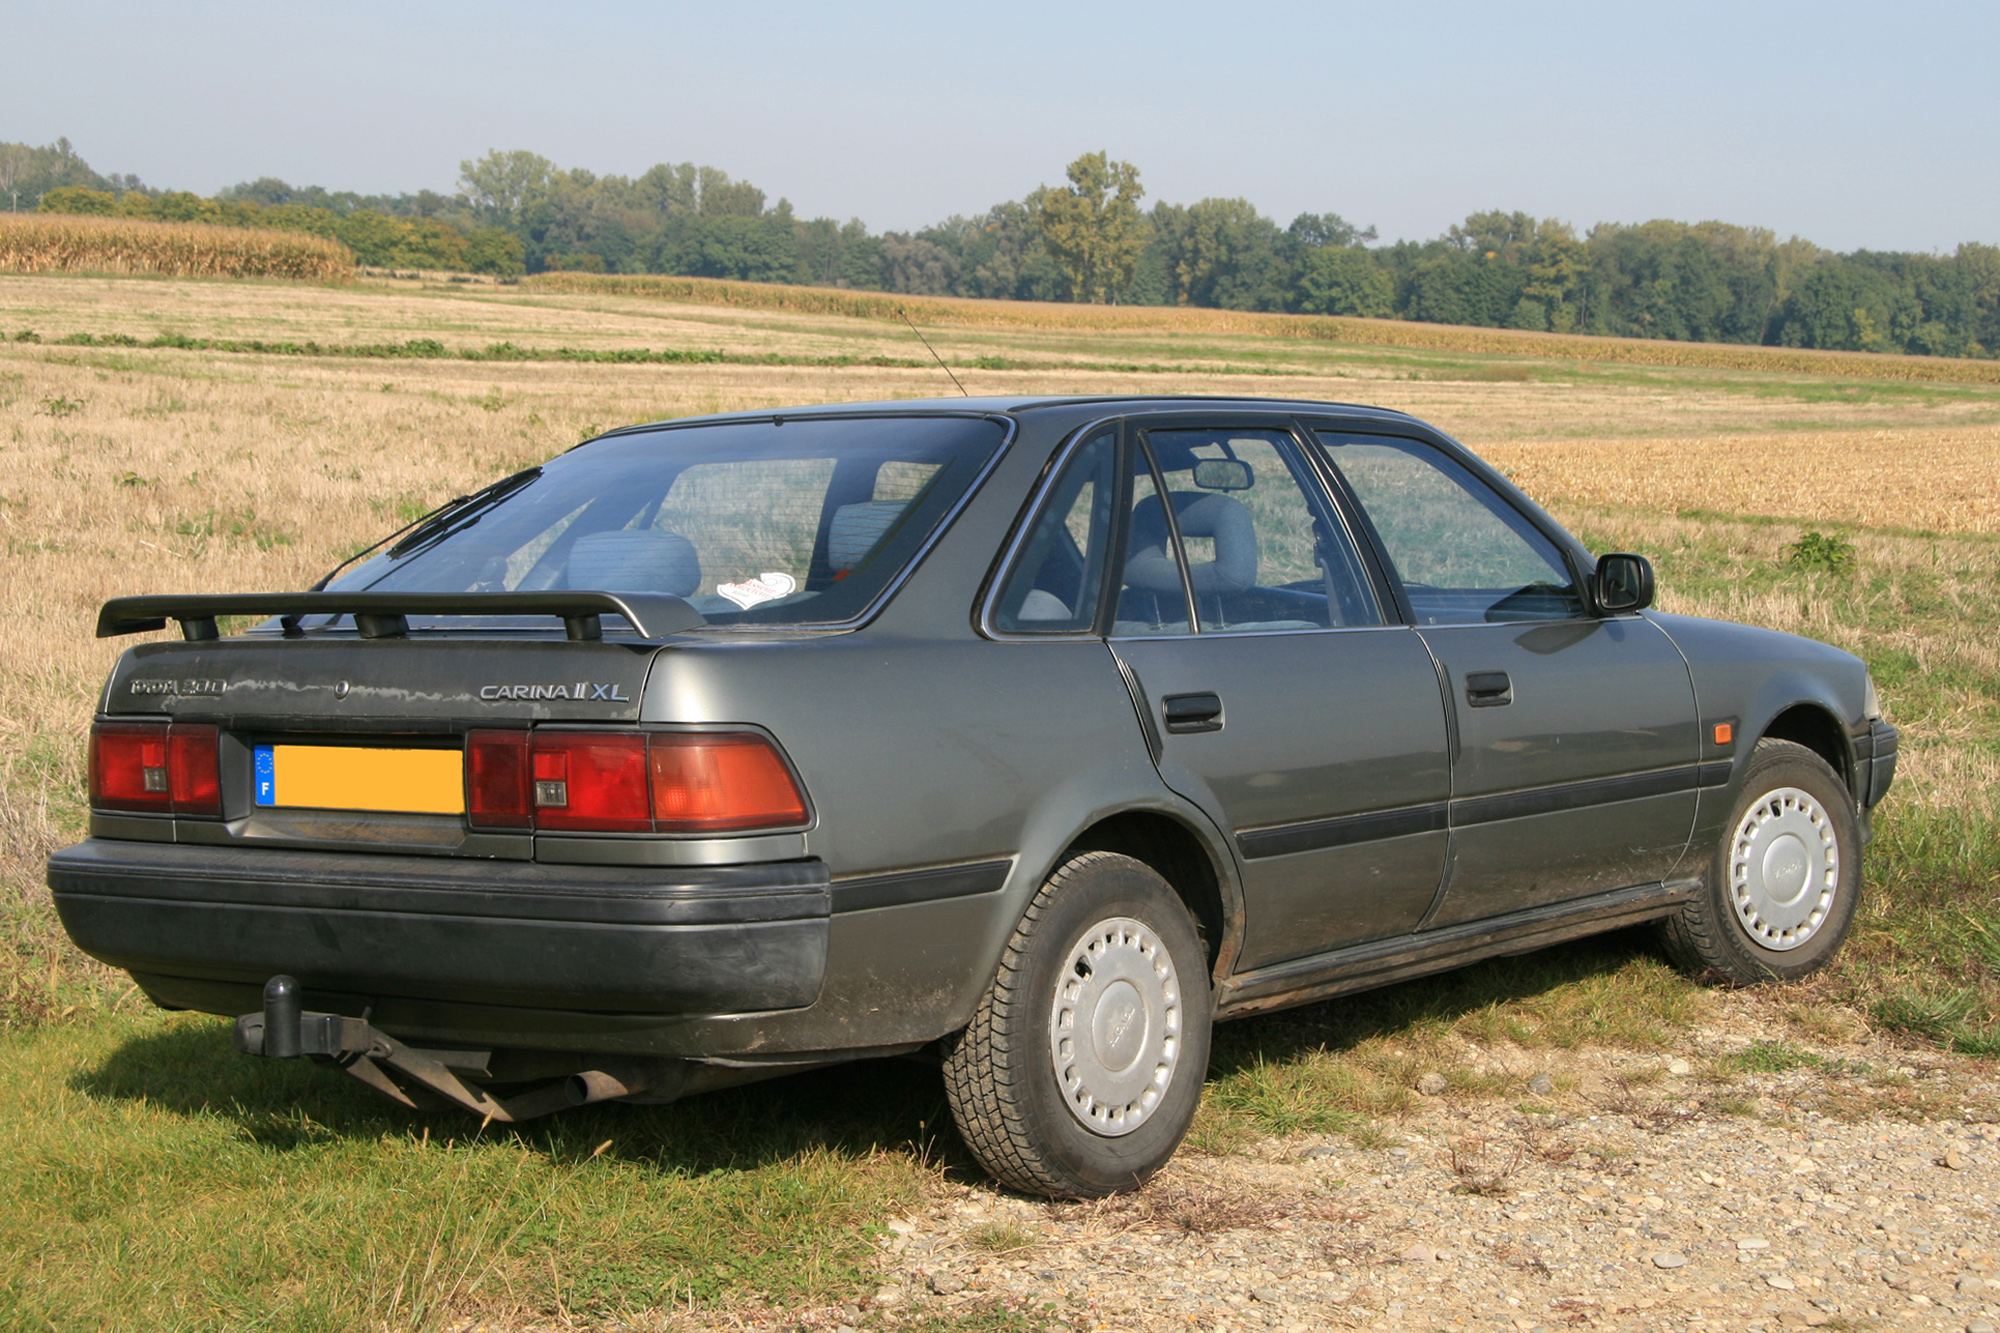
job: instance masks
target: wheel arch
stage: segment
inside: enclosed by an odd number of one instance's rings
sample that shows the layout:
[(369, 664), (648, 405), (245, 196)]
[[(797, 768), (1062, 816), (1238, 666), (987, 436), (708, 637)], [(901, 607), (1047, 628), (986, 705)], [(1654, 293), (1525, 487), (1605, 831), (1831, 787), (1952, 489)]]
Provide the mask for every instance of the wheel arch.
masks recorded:
[(1846, 730), (1829, 709), (1818, 702), (1796, 702), (1778, 711), (1761, 730), (1758, 738), (1788, 741), (1803, 746), (1825, 760), (1851, 791), (1853, 787), (1852, 756)]
[(1219, 863), (1219, 851), (1190, 824), (1174, 814), (1156, 809), (1127, 809), (1103, 816), (1084, 829), (1065, 847), (1057, 864), (1088, 851), (1105, 851), (1129, 856), (1149, 866), (1164, 878), (1188, 908), (1199, 927), (1212, 973), (1233, 956), (1242, 932), (1243, 916), (1240, 896), (1228, 867)]

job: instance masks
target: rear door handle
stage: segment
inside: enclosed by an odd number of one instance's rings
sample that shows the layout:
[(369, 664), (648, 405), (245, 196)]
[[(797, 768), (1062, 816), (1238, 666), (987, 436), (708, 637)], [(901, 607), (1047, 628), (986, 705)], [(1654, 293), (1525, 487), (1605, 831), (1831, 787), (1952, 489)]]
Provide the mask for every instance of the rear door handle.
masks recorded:
[(1222, 702), (1217, 694), (1210, 692), (1165, 696), (1162, 700), (1165, 730), (1173, 734), (1217, 731), (1222, 729)]
[(1513, 699), (1511, 680), (1506, 671), (1478, 671), (1468, 673), (1465, 678), (1466, 696), (1469, 705), (1474, 708), (1510, 705)]

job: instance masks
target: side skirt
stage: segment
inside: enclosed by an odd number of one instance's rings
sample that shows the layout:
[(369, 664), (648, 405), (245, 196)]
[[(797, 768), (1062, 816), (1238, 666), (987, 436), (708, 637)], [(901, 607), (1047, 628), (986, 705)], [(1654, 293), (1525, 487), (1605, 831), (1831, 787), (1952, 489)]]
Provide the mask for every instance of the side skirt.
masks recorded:
[(1284, 1008), (1457, 968), (1488, 958), (1526, 953), (1564, 941), (1667, 916), (1699, 892), (1699, 879), (1631, 887), (1570, 902), (1540, 906), (1507, 915), (1372, 942), (1258, 968), (1225, 979), (1216, 989), (1216, 1018), (1230, 1018)]

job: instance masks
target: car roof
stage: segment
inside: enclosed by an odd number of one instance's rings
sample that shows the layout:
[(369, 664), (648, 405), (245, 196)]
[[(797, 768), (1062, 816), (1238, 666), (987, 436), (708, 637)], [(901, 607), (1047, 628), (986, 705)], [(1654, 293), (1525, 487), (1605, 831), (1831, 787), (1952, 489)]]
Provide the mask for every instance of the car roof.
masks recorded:
[(1311, 400), (1239, 396), (1155, 395), (998, 395), (994, 396), (888, 400), (761, 409), (639, 423), (605, 433), (610, 436), (695, 425), (809, 416), (966, 414), (1028, 416), (1049, 415), (1071, 416), (1239, 409), (1358, 416), (1422, 428), (1423, 423), (1403, 412), (1365, 405)]

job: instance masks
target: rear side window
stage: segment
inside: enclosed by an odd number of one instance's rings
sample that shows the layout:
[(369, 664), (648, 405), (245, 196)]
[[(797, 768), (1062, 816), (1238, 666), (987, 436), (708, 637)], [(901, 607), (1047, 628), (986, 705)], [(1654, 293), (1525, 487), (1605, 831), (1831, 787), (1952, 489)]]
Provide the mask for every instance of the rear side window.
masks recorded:
[(1088, 633), (1095, 623), (1118, 487), (1118, 449), (1116, 432), (1105, 431), (1084, 442), (1069, 459), (1043, 501), (995, 601), (991, 621), (995, 629), (1008, 634)]
[(1408, 595), (1418, 624), (1490, 623), (1574, 618), (1588, 614), (1568, 567), (1554, 543), (1495, 492), (1441, 450), (1411, 439), (1319, 432), (1319, 444), (1361, 503)]
[(727, 423), (618, 436), (565, 454), (494, 500), (448, 512), (332, 584), (339, 591), (531, 591), (568, 589), (672, 594), (688, 599), (715, 627), (841, 623), (861, 615), (906, 566), (1004, 440), (1005, 426), (991, 419), (901, 416)]

